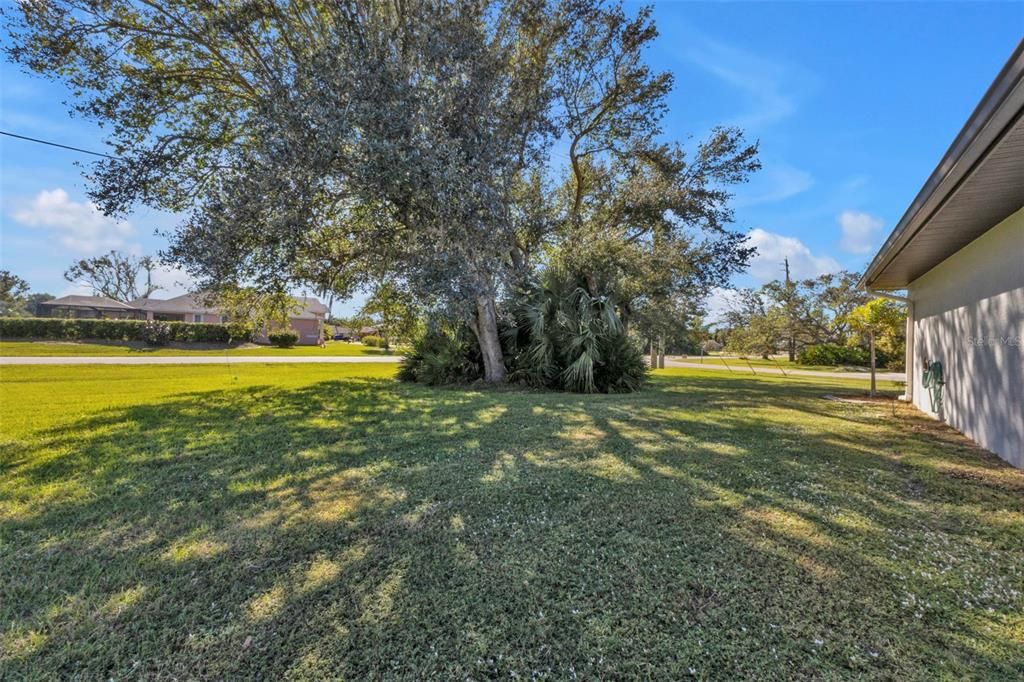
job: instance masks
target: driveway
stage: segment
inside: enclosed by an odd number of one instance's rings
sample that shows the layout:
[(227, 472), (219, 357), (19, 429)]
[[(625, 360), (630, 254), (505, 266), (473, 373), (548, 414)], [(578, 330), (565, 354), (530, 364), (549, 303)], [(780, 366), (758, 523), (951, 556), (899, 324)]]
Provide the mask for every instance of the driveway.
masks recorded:
[(63, 356), (27, 357), (0, 357), (0, 365), (159, 365), (184, 364), (271, 364), (320, 363), (397, 363), (401, 361), (401, 356), (295, 356), (291, 357), (269, 356), (168, 356), (145, 357), (127, 356)]
[[(738, 361), (729, 367), (716, 364), (675, 360), (666, 356), (665, 367), (673, 367), (725, 371), (731, 371), (735, 373), (747, 373), (775, 375), (821, 377), (841, 379), (857, 379), (870, 380), (870, 372), (852, 372), (790, 369), (784, 371), (778, 368), (762, 367), (751, 367)], [(905, 381), (907, 376), (903, 373), (887, 372), (876, 372), (876, 380), (881, 381)]]

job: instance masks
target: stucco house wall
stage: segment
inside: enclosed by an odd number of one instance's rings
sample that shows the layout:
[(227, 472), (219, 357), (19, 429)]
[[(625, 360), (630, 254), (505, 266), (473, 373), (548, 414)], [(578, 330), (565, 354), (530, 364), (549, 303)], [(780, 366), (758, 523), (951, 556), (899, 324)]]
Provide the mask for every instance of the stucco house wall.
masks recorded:
[[(164, 319), (168, 321), (180, 321), (193, 323), (219, 324), (224, 322), (223, 318), (220, 314), (185, 312), (173, 312), (169, 313), (163, 312), (155, 312), (152, 310), (145, 310), (145, 316), (147, 320)], [(198, 314), (199, 319), (195, 319)]]
[[(907, 368), (912, 377), (912, 400), (919, 409), (942, 419), (1016, 467), (1024, 467), (1024, 209), (1021, 209), (907, 286), (913, 314), (913, 364)], [(924, 365), (935, 360), (942, 361), (945, 382), (941, 415), (934, 409), (929, 391), (923, 385)]]
[[(199, 294), (187, 294), (170, 299), (164, 300), (148, 298), (138, 299), (132, 303), (150, 320), (159, 319), (216, 324), (228, 322), (217, 307), (210, 307)], [(313, 297), (293, 297), (297, 306), (289, 320), (290, 328), (299, 334), (298, 344), (303, 345), (317, 345), (320, 341), (323, 321), (328, 309)], [(255, 339), (260, 343), (268, 343), (265, 331)]]
[(289, 322), (291, 329), (299, 334), (298, 345), (316, 345), (320, 342), (321, 334), (321, 320), (317, 319), (297, 319), (293, 318)]
[[(321, 332), (323, 323), (321, 319), (317, 318), (289, 318), (289, 329), (300, 335), (296, 345), (319, 345), (321, 338)], [(255, 339), (256, 343), (266, 344), (269, 343), (268, 332), (265, 328)]]

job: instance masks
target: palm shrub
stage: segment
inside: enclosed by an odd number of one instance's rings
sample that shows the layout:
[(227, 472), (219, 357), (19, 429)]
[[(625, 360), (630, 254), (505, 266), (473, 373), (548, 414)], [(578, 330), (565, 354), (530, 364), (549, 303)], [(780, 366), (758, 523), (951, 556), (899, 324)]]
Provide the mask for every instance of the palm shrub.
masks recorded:
[[(548, 271), (533, 285), (518, 292), (508, 306), (509, 316), (499, 322), (503, 352), (511, 381), (539, 388), (587, 393), (639, 391), (646, 379), (648, 370), (640, 349), (626, 333), (611, 297), (606, 295), (592, 296), (580, 279)], [(414, 341), (403, 359), (398, 376), (401, 380), (437, 385), (471, 382), (483, 378), (483, 362), (472, 331), (465, 322), (433, 323), (424, 334)]]
[(504, 334), (507, 352), (510, 356), (511, 378), (533, 386), (587, 393), (600, 392), (625, 392), (638, 390), (646, 380), (647, 370), (640, 350), (627, 335), (615, 308), (614, 300), (608, 295), (592, 295), (580, 279), (549, 270), (543, 274), (539, 282), (521, 294), (517, 304), (513, 305), (513, 322)]
[(636, 341), (623, 332), (610, 337), (602, 343), (602, 362), (598, 363), (595, 369), (595, 386), (607, 393), (624, 393), (639, 391), (647, 379), (649, 369), (642, 352)]
[(413, 341), (409, 350), (403, 358), (398, 374), (399, 380), (434, 385), (468, 383), (483, 378), (483, 369), (479, 349), (473, 338), (471, 330), (463, 323), (435, 323), (428, 328), (425, 333)]

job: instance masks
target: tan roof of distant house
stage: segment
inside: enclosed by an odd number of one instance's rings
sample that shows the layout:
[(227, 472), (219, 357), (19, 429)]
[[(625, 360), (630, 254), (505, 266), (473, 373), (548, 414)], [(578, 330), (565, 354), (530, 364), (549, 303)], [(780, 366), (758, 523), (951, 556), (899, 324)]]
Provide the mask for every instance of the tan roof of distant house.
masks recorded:
[(294, 313), (289, 317), (300, 319), (314, 319), (318, 317), (326, 315), (328, 308), (317, 299), (312, 297), (300, 297), (292, 296), (298, 305), (302, 306), (300, 311)]
[(39, 305), (50, 306), (81, 307), (124, 310), (134, 310), (132, 306), (116, 300), (107, 297), (99, 296), (69, 295), (42, 302)]
[(130, 302), (134, 307), (148, 311), (181, 314), (204, 313), (215, 314), (219, 311), (217, 307), (208, 305), (203, 302), (202, 294), (186, 294), (169, 299), (140, 298)]
[[(220, 309), (216, 306), (207, 305), (204, 301), (204, 293), (183, 295), (165, 300), (150, 298), (140, 298), (132, 301), (132, 306), (148, 311), (172, 314), (195, 314), (199, 313), (220, 314)], [(314, 297), (300, 297), (292, 296), (299, 309), (288, 316), (293, 319), (314, 319), (324, 315), (328, 312), (328, 308)]]

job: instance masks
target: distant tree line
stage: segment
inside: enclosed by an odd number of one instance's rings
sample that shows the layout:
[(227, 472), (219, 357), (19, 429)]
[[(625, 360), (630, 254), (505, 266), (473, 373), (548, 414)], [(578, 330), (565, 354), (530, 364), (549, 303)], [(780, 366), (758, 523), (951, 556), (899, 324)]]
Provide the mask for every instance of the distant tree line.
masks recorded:
[(0, 270), (0, 317), (20, 317), (31, 316), (39, 314), (38, 303), (52, 299), (52, 295), (41, 292), (31, 293), (29, 282), (7, 270)]
[(95, 295), (102, 296), (125, 303), (141, 298), (147, 298), (161, 288), (153, 283), (153, 274), (158, 265), (158, 260), (151, 256), (137, 256), (112, 250), (108, 253), (100, 256), (78, 260), (63, 274), (66, 281), (90, 288)]
[[(773, 354), (786, 353), (792, 362), (801, 356), (835, 360), (835, 362), (810, 362), (806, 364), (847, 364), (865, 364), (869, 354), (858, 355), (854, 349), (844, 354), (843, 348), (868, 350), (873, 343), (889, 365), (902, 365), (905, 340), (905, 310), (902, 304), (891, 301), (877, 301), (872, 294), (857, 288), (860, 273), (843, 271), (801, 280), (787, 279), (771, 281), (757, 289), (738, 289), (723, 316), (720, 333), (724, 340), (724, 350), (741, 355), (767, 358)], [(873, 324), (864, 324), (865, 310), (874, 311)], [(810, 350), (821, 346), (830, 348), (816, 351)]]

